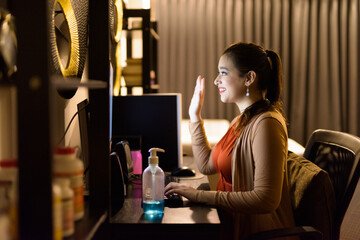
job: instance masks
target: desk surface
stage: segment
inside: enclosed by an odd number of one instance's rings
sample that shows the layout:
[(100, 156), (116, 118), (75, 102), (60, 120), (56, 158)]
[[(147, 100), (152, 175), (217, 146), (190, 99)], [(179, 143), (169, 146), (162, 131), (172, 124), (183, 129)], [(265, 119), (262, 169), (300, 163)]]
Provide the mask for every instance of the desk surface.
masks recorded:
[[(218, 239), (220, 228), (220, 220), (216, 208), (202, 204), (192, 203), (183, 197), (184, 206), (176, 208), (165, 207), (163, 216), (159, 219), (148, 219), (141, 208), (142, 196), (142, 186), (140, 180), (135, 180), (128, 188), (128, 193), (123, 206), (110, 220), (112, 231), (112, 235), (113, 239), (127, 236), (132, 237), (136, 236), (136, 239), (141, 239), (151, 232), (156, 233), (158, 239), (158, 234), (162, 234), (164, 239), (169, 238), (168, 233), (172, 232), (172, 240), (175, 236), (179, 239), (187, 238), (186, 234), (190, 232), (192, 237), (198, 236), (202, 238), (206, 236), (209, 239)], [(202, 189), (208, 185), (207, 177), (197, 172), (196, 177), (179, 178), (179, 182), (188, 184), (195, 188)], [(190, 163), (185, 166), (193, 167)]]
[[(220, 222), (216, 209), (202, 204), (193, 203), (183, 198), (184, 206), (176, 208), (165, 207), (163, 217), (159, 219), (147, 219), (143, 212), (141, 205), (142, 200), (141, 195), (141, 181), (134, 181), (134, 183), (129, 186), (128, 191), (128, 195), (126, 198), (123, 206), (118, 213), (111, 218), (111, 223), (124, 223), (128, 224), (141, 223), (154, 223), (177, 224), (219, 224)], [(180, 182), (189, 182), (193, 181), (192, 185), (196, 185), (201, 186), (203, 179), (204, 178), (192, 180), (188, 179), (184, 180), (180, 179)]]

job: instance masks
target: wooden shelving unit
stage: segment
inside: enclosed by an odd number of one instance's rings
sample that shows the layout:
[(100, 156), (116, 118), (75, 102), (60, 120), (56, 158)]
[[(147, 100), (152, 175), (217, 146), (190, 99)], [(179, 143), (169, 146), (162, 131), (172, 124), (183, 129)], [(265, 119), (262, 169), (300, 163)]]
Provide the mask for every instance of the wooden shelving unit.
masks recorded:
[[(67, 89), (77, 87), (62, 81), (58, 75), (56, 82), (49, 70), (49, 45), (48, 36), (47, 1), (25, 1), (15, 0), (8, 3), (11, 13), (15, 16), (16, 22), (18, 46), (17, 67), (14, 84), (17, 88), (18, 104), (18, 154), (19, 176), (19, 197), (18, 201), (19, 225), (19, 239), (53, 239), (52, 220), (52, 150), (56, 143), (54, 139), (58, 131), (53, 115), (54, 96), (58, 87)], [(89, 134), (90, 156), (89, 172), (90, 176), (89, 190), (90, 194), (86, 202), (85, 218), (76, 223), (76, 230), (74, 236), (70, 239), (89, 239), (96, 234), (97, 230), (103, 222), (107, 221), (107, 216), (109, 197), (109, 124), (109, 103), (110, 99), (109, 78), (109, 56), (108, 1), (89, 0), (89, 38), (88, 61), (88, 78), (96, 80), (86, 85), (78, 85), (89, 88), (89, 104), (91, 117)]]
[[(123, 29), (126, 33), (127, 43), (127, 57), (128, 59), (132, 58), (132, 31), (141, 31), (142, 33), (142, 85), (144, 93), (148, 93), (152, 92), (150, 78), (150, 62), (151, 60), (150, 55), (151, 51), (150, 32), (150, 9), (124, 9), (123, 19), (124, 19)], [(129, 18), (141, 18), (141, 28), (132, 28), (132, 26), (129, 26)]]

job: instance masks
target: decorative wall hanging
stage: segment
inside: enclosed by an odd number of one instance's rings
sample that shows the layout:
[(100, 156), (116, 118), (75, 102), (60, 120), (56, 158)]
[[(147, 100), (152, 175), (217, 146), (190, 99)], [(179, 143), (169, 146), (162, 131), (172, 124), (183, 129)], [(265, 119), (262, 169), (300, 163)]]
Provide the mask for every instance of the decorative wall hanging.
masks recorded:
[[(52, 59), (50, 69), (55, 74), (59, 74), (65, 77), (65, 81), (80, 81), (84, 70), (88, 46), (88, 0), (49, 0), (49, 23), (50, 59)], [(59, 93), (62, 97), (69, 99), (76, 93), (76, 88), (75, 90), (67, 91), (60, 90)]]

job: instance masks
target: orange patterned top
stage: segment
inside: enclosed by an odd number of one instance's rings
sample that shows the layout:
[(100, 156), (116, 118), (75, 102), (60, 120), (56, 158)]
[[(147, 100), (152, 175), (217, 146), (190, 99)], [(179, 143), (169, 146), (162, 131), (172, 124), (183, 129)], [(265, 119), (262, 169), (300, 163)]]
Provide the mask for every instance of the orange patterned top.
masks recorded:
[(239, 130), (234, 130), (237, 123), (237, 120), (228, 130), (221, 140), (217, 144), (214, 148), (213, 153), (213, 159), (214, 166), (219, 174), (219, 178), (217, 186), (217, 190), (232, 192), (232, 182), (231, 163), (231, 159), (234, 146), (239, 134)]

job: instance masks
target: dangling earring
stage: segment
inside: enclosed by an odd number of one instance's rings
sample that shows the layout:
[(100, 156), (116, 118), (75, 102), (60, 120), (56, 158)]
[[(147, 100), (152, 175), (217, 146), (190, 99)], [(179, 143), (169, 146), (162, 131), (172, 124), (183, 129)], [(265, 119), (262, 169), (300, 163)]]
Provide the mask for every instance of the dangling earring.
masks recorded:
[(249, 86), (247, 86), (246, 95), (247, 97), (250, 96), (249, 90)]

